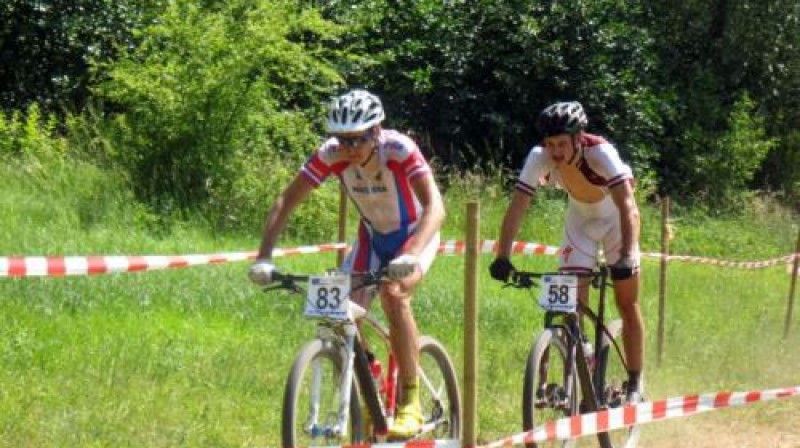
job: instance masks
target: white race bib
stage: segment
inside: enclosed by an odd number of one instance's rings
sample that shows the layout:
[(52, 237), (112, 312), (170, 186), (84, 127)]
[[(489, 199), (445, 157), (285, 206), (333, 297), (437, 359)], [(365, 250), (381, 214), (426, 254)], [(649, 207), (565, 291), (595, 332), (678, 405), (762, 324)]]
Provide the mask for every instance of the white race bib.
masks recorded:
[(342, 274), (332, 274), (334, 275), (316, 276), (309, 277), (305, 314), (306, 317), (342, 320), (348, 318), (348, 300), (350, 293), (350, 275)]
[(542, 277), (542, 282), (541, 295), (538, 302), (540, 307), (548, 311), (567, 312), (574, 313), (577, 309), (577, 298), (578, 280), (577, 276), (571, 275), (547, 275)]

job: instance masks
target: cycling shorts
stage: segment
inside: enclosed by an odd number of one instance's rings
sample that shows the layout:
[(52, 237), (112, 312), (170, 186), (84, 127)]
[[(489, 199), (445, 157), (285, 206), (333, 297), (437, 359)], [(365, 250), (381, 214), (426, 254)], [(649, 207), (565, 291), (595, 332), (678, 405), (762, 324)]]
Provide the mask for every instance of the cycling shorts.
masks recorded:
[[(359, 225), (358, 236), (351, 250), (346, 257), (339, 271), (346, 272), (364, 272), (384, 267), (394, 258), (402, 253), (404, 248), (413, 234), (413, 228), (402, 228), (390, 233), (381, 233), (372, 229), (362, 220)], [(418, 257), (420, 268), (424, 274), (429, 269), (438, 251), (440, 243), (440, 235), (438, 231)]]
[[(622, 243), (622, 236), (619, 211), (609, 194), (597, 203), (584, 203), (576, 201), (570, 198), (565, 217), (563, 238), (559, 253), (559, 266), (561, 270), (570, 271), (583, 271), (592, 270), (597, 264), (598, 253), (601, 248), (607, 264), (613, 264), (619, 260)], [(633, 248), (632, 254), (638, 266), (640, 263), (640, 254), (638, 241)]]

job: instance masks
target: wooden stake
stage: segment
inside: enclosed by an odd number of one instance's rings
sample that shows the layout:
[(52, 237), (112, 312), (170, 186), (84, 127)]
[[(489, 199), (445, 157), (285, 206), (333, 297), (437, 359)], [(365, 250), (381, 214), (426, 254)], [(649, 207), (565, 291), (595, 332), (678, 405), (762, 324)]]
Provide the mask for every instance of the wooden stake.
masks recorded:
[(798, 235), (794, 253), (794, 258), (792, 268), (790, 284), (790, 290), (788, 299), (784, 330), (784, 340), (788, 337), (792, 318), (794, 299), (798, 274), (798, 266), (800, 266), (800, 230), (798, 230)]
[[(345, 186), (340, 182), (340, 199), (338, 217), (338, 234), (337, 241), (341, 243), (346, 243), (347, 235), (347, 204), (348, 198)], [(337, 266), (342, 266), (346, 252), (346, 250), (339, 250), (337, 253)]]
[(462, 448), (472, 448), (476, 446), (477, 424), (478, 354), (478, 333), (477, 329), (478, 315), (477, 305), (478, 294), (479, 228), (480, 228), (479, 205), (476, 201), (467, 202), (466, 241), (465, 253), (464, 324), (464, 390), (463, 429)]
[(669, 239), (670, 233), (668, 223), (670, 208), (670, 202), (669, 197), (664, 197), (662, 201), (661, 243), (660, 277), (659, 280), (659, 310), (657, 336), (657, 366), (660, 367), (662, 363), (664, 347), (665, 319), (666, 289), (667, 275), (667, 257), (669, 253)]

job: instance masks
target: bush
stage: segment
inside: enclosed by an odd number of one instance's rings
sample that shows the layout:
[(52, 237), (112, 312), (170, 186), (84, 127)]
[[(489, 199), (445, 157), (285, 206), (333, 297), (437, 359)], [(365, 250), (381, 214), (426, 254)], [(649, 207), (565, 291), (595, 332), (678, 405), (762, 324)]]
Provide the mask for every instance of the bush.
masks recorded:
[(0, 156), (5, 157), (24, 158), (29, 163), (39, 166), (44, 160), (61, 161), (66, 151), (66, 141), (56, 133), (57, 123), (56, 116), (49, 114), (43, 115), (37, 103), (31, 103), (25, 113), (15, 110), (8, 114), (0, 113)]
[(262, 217), (265, 197), (273, 196), (290, 179), (299, 163), (317, 143), (316, 126), (329, 92), (342, 82), (325, 58), (331, 55), (323, 43), (336, 37), (337, 29), (310, 10), (299, 9), (294, 2), (281, 0), (237, 1), (201, 6), (191, 0), (172, 2), (157, 24), (144, 29), (141, 45), (108, 68), (109, 79), (96, 90), (99, 98), (126, 111), (111, 117), (101, 136), (111, 142), (104, 150), (112, 152), (106, 156), (129, 172), (138, 197), (151, 204), (161, 213), (178, 213), (182, 210), (206, 210), (216, 226), (253, 228), (255, 216)]

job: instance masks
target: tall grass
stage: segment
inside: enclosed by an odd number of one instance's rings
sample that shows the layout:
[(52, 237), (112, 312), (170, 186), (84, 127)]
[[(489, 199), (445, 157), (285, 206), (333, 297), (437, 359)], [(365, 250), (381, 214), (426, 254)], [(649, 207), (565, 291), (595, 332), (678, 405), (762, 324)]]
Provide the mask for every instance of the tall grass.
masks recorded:
[[(246, 264), (235, 263), (152, 272), (85, 277), (0, 279), (0, 447), (79, 447), (273, 446), (278, 443), (282, 388), (295, 352), (312, 334), (312, 325), (301, 317), (302, 301), (280, 294), (263, 294), (245, 279)], [(800, 343), (797, 317), (789, 340), (781, 339), (789, 278), (782, 267), (748, 271), (674, 262), (669, 269), (665, 363), (655, 369), (655, 334), (658, 304), (657, 262), (646, 259), (642, 300), (648, 331), (648, 395), (655, 398), (724, 389), (758, 389), (796, 384), (800, 361), (795, 349)], [(123, 181), (86, 165), (73, 165), (60, 171), (51, 170), (47, 181), (34, 181), (23, 165), (0, 164), (5, 188), (0, 200), (1, 254), (92, 254), (190, 253), (254, 248), (258, 241), (257, 229), (251, 237), (217, 235), (205, 227), (153, 217), (128, 197)], [(491, 256), (481, 257), (479, 319), (479, 440), (487, 441), (520, 431), (520, 404), (524, 361), (533, 338), (542, 323), (531, 292), (502, 289), (485, 274)], [(737, 259), (757, 259), (790, 253), (796, 232), (790, 215), (756, 213), (728, 219), (710, 219), (687, 214), (676, 217), (675, 251)], [(421, 331), (441, 339), (460, 368), (463, 360), (463, 257), (438, 258), (413, 303)], [(484, 239), (494, 239), (507, 202), (502, 181), (489, 176), (449, 187), (446, 196), (449, 212), (444, 239), (462, 239), (465, 199), (481, 199), (481, 234)], [(549, 193), (536, 205), (518, 239), (558, 244), (564, 199)], [(286, 270), (319, 271), (336, 263), (333, 253), (279, 259), (278, 264)], [(643, 248), (655, 252), (659, 240), (658, 207), (644, 206)], [(769, 405), (772, 420), (794, 419), (800, 407), (796, 400)], [(516, 256), (514, 262), (524, 269), (553, 269), (554, 258)], [(772, 425), (755, 414), (744, 423)]]

